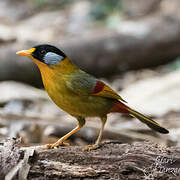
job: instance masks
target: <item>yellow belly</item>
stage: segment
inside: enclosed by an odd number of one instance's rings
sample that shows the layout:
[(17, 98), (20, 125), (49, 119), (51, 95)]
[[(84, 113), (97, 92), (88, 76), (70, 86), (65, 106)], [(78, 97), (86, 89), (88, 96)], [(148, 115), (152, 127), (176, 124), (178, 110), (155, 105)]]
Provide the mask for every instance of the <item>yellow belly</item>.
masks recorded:
[(93, 96), (82, 96), (74, 93), (70, 90), (65, 87), (62, 87), (62, 84), (61, 87), (52, 87), (47, 89), (48, 94), (55, 103), (58, 106), (63, 110), (72, 115), (78, 117), (76, 116), (87, 117), (92, 117), (96, 116), (101, 117), (107, 114), (108, 113), (111, 106), (111, 101), (112, 100), (101, 97)]
[(95, 96), (86, 96), (78, 94), (77, 94), (72, 91), (66, 86), (66, 81), (69, 79), (65, 79), (65, 75), (72, 73), (74, 70), (72, 66), (70, 71), (70, 69), (68, 69), (68, 74), (66, 68), (68, 67), (64, 67), (53, 69), (50, 68), (42, 63), (38, 65), (41, 73), (44, 86), (49, 95), (56, 105), (60, 107), (60, 108), (73, 116), (78, 117), (78, 116), (85, 117), (93, 117), (95, 116), (102, 117), (108, 113), (111, 107), (112, 101), (112, 100), (107, 98)]

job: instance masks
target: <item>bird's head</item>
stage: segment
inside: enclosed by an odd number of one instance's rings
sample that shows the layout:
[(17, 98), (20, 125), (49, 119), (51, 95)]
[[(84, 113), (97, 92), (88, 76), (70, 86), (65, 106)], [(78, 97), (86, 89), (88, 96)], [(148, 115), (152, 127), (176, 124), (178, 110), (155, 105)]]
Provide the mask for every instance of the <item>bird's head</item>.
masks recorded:
[(36, 64), (42, 63), (48, 66), (54, 65), (58, 64), (66, 58), (66, 55), (60, 50), (54, 46), (46, 44), (41, 44), (43, 45), (38, 45), (28, 50), (22, 50), (15, 53), (18, 55), (27, 56), (31, 58)]

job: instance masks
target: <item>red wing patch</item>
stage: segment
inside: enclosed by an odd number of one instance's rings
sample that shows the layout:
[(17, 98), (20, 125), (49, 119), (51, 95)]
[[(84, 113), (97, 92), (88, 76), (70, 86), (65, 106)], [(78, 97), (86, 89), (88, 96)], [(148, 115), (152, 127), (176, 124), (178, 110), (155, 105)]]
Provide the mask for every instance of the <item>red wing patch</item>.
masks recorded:
[(112, 89), (104, 83), (100, 81), (97, 81), (92, 93), (92, 95), (95, 95), (107, 98), (115, 99), (119, 99), (121, 101), (127, 102), (125, 101)]
[(99, 81), (98, 82), (97, 80), (96, 85), (93, 90), (93, 94), (96, 94), (100, 92), (104, 89), (105, 84), (103, 82)]

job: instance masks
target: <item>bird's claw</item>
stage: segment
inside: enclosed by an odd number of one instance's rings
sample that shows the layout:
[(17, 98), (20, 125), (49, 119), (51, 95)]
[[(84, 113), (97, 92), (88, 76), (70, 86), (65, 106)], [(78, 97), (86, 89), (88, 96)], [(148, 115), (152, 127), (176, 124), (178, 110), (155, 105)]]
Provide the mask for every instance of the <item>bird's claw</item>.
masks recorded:
[(47, 144), (45, 145), (47, 149), (50, 149), (61, 146), (69, 146), (70, 144), (66, 142), (57, 142), (53, 144)]
[(82, 150), (87, 151), (94, 150), (99, 148), (100, 146), (97, 144), (93, 144), (95, 145), (90, 145), (84, 146), (86, 147)]

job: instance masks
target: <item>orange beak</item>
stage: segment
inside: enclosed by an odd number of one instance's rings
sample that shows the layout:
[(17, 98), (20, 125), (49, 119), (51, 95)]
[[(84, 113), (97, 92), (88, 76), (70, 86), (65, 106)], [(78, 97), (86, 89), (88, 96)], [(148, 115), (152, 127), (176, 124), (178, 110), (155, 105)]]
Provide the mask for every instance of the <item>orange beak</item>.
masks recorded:
[(17, 55), (26, 56), (31, 56), (31, 55), (35, 50), (35, 48), (32, 48), (28, 50), (23, 50), (16, 52)]

